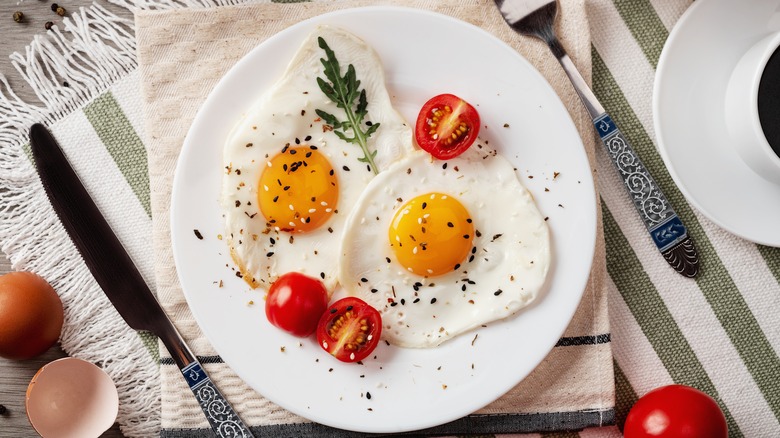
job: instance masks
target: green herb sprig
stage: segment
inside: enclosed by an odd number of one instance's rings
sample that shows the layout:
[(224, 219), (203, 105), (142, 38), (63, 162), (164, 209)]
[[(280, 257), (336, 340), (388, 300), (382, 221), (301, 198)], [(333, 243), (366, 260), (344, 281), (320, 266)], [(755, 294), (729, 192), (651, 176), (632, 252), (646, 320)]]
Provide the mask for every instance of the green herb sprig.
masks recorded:
[[(359, 90), (360, 82), (356, 77), (356, 72), (353, 65), (349, 64), (345, 75), (341, 77), (339, 63), (334, 53), (322, 37), (318, 37), (318, 43), (320, 48), (324, 50), (327, 58), (320, 58), (324, 68), (324, 73), (327, 80), (318, 77), (317, 82), (322, 92), (340, 108), (344, 110), (347, 120), (341, 121), (334, 115), (319, 109), (315, 110), (318, 116), (322, 118), (326, 123), (334, 128), (334, 133), (340, 138), (349, 143), (357, 143), (361, 148), (364, 154), (363, 158), (357, 158), (359, 162), (367, 163), (374, 174), (378, 174), (378, 169), (374, 161), (377, 151), (369, 152), (367, 145), (367, 139), (380, 127), (379, 123), (371, 124), (365, 131), (360, 127), (367, 113), (367, 102), (365, 89)], [(350, 130), (353, 136), (347, 135)]]

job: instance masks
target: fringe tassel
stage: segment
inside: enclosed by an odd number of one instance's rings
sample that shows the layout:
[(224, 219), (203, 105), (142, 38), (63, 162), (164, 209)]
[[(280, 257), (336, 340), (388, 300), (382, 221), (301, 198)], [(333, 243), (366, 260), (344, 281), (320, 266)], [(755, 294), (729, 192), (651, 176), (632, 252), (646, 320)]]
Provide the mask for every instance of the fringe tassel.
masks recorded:
[(220, 6), (237, 5), (249, 2), (246, 0), (108, 0), (112, 3), (129, 9), (152, 10), (164, 10), (181, 8), (186, 7), (194, 7), (199, 8)]
[(8, 255), (14, 269), (37, 272), (49, 281), (61, 295), (66, 317), (60, 341), (63, 349), (75, 356), (102, 366), (116, 383), (120, 396), (118, 421), (125, 436), (132, 437), (160, 436), (160, 386), (158, 366), (148, 353), (137, 333), (126, 325), (95, 282), (50, 206), (33, 166), (25, 151), (29, 126), (36, 122), (52, 125), (90, 101), (137, 67), (133, 22), (112, 14), (95, 3), (64, 20), (64, 32), (55, 27), (49, 36), (36, 36), (25, 52), (11, 55), (12, 63), (40, 100), (39, 104), (26, 103), (14, 93), (5, 77), (0, 75), (0, 210), (0, 237), (3, 252)]

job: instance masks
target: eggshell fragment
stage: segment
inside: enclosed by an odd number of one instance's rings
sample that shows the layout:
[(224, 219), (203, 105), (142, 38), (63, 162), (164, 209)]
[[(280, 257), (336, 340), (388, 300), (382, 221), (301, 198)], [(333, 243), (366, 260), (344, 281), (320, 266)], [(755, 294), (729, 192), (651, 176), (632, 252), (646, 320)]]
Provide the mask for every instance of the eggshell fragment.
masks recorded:
[(83, 438), (98, 437), (112, 426), (118, 414), (118, 393), (114, 382), (102, 369), (91, 363), (77, 358), (63, 358), (52, 362), (41, 368), (32, 379), (27, 389), (26, 408), (30, 423), (43, 438)]

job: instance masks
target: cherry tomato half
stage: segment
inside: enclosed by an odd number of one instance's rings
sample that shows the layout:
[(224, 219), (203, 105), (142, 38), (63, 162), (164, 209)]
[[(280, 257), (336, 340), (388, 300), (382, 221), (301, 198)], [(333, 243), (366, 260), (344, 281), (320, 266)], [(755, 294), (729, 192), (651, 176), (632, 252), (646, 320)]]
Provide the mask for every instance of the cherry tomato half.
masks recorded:
[(271, 286), (266, 297), (265, 308), (267, 318), (273, 325), (296, 336), (305, 337), (311, 334), (315, 331), (320, 317), (328, 306), (328, 294), (323, 284), (317, 279), (296, 272), (292, 272), (280, 276)]
[(425, 103), (418, 116), (415, 129), (415, 138), (420, 147), (438, 159), (446, 160), (458, 156), (471, 146), (477, 138), (480, 127), (480, 118), (475, 108), (464, 100), (452, 94), (442, 94), (432, 98)]
[(346, 362), (354, 362), (362, 360), (374, 350), (379, 341), (382, 328), (380, 315), (377, 310), (359, 298), (353, 297), (347, 297), (333, 303), (322, 316), (317, 327), (317, 336), (318, 342), (323, 349), (341, 361)]
[(639, 399), (629, 412), (625, 422), (624, 433), (625, 438), (726, 438), (728, 434), (728, 429), (725, 417), (715, 400), (705, 393), (689, 386), (679, 385), (669, 385), (651, 391)]

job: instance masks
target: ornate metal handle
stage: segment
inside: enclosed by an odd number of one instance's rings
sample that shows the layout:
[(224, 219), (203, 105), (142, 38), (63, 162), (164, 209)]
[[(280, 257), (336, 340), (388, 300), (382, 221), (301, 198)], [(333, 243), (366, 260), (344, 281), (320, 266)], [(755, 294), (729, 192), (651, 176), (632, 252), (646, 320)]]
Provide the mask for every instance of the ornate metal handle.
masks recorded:
[(657, 247), (671, 265), (679, 272), (692, 278), (698, 271), (698, 258), (694, 247), (685, 227), (670, 204), (629, 143), (608, 114), (603, 113), (592, 121), (606, 149), (607, 153), (621, 177), (633, 203)]
[(196, 360), (180, 369), (181, 372), (199, 403), (213, 431), (218, 437), (233, 438), (252, 438), (253, 436), (249, 429), (242, 421), (223, 395), (213, 383), (199, 362)]

